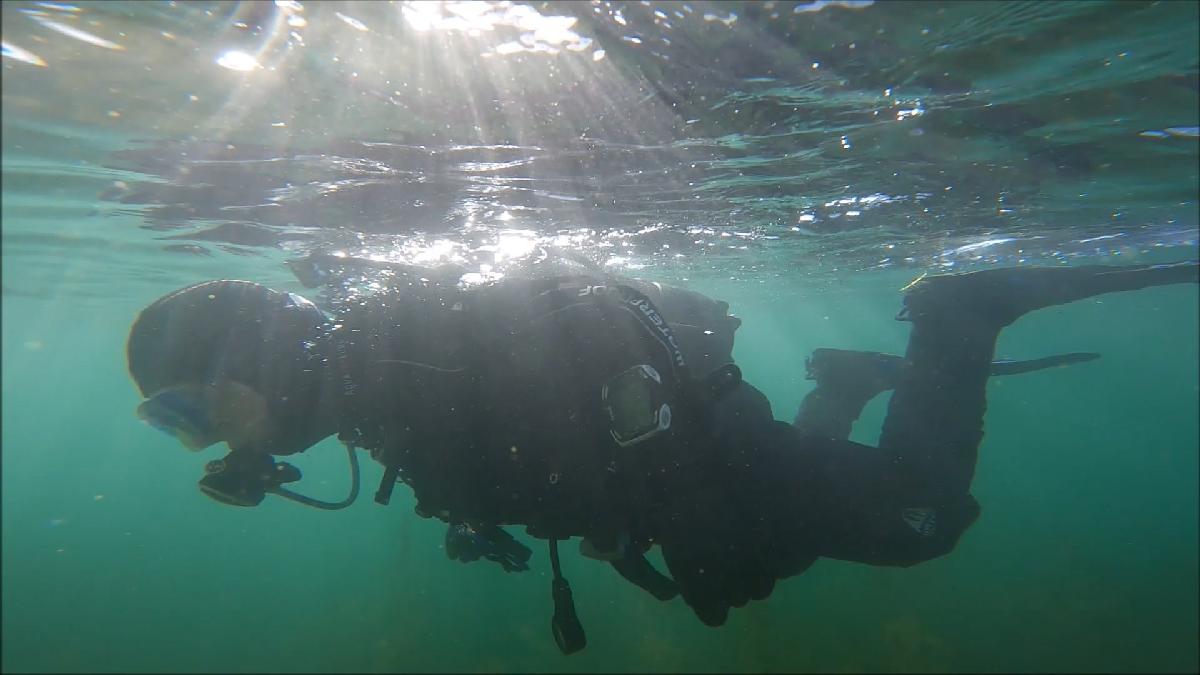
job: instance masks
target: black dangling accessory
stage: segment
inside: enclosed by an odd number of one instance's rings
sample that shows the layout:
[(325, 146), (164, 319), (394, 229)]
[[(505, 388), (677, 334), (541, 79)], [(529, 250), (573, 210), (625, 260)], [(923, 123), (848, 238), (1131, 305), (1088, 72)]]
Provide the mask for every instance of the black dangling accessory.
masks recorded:
[(577, 616), (570, 587), (566, 579), (562, 576), (557, 547), (557, 539), (551, 538), (549, 542), (550, 556), (553, 574), (552, 593), (554, 604), (554, 612), (551, 624), (553, 636), (561, 652), (566, 656), (581, 650), (587, 645), (585, 632)]
[(374, 501), (381, 505), (388, 505), (399, 475), (399, 467), (395, 465), (389, 465), (385, 469), (380, 485), (374, 497)]

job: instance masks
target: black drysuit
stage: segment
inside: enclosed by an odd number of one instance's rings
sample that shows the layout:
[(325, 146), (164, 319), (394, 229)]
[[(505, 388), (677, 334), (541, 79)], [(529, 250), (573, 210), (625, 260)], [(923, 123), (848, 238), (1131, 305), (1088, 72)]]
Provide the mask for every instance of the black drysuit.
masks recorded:
[[(1194, 266), (1137, 268), (1118, 278), (1105, 268), (999, 270), (920, 283), (905, 298), (913, 331), (878, 448), (851, 442), (828, 426), (777, 422), (765, 397), (744, 381), (719, 396), (706, 394), (705, 377), (730, 361), (736, 320), (724, 304), (693, 292), (598, 274), (511, 280), (475, 290), (420, 283), (365, 301), (343, 315), (332, 334), (337, 376), (346, 385), (340, 417), (342, 438), (354, 438), (413, 488), (421, 515), (485, 525), (524, 525), (532, 536), (557, 539), (580, 535), (602, 543), (627, 537), (638, 551), (657, 543), (683, 598), (706, 624), (721, 625), (729, 609), (769, 595), (776, 580), (803, 572), (819, 556), (883, 565), (910, 565), (947, 553), (980, 512), (968, 491), (982, 434), (985, 388), (998, 331), (1029, 310), (1109, 291), (1196, 280)], [(629, 448), (615, 444), (600, 402), (601, 387), (618, 372), (644, 362), (666, 375), (674, 418), (669, 430)], [(831, 398), (847, 402), (825, 408), (852, 420), (875, 391)]]

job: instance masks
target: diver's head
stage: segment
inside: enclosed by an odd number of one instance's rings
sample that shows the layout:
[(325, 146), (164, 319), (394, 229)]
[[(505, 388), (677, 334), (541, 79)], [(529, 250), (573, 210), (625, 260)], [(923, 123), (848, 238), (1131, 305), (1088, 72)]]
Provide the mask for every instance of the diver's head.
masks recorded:
[(267, 406), (266, 397), (244, 384), (223, 377), (206, 383), (189, 382), (171, 386), (161, 390), (140, 404), (137, 409), (138, 417), (152, 426), (173, 436), (191, 451), (198, 451), (225, 440), (232, 449), (253, 449), (263, 447), (270, 442), (273, 421)]
[(302, 297), (242, 281), (211, 281), (187, 287), (161, 298), (142, 311), (132, 326), (126, 351), (130, 373), (146, 400), (137, 409), (140, 418), (178, 438), (188, 449), (199, 450), (225, 440), (231, 449), (276, 454), (291, 454), (303, 450), (336, 431), (321, 401), (324, 359), (319, 346), (325, 318), (317, 307)]

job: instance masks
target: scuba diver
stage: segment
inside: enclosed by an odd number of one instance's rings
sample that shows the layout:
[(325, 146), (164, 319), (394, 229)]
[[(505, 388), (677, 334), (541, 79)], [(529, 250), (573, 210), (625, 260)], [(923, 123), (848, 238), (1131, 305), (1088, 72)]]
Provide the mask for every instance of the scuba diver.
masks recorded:
[[(1099, 354), (1075, 353), (1017, 362), (992, 360), (999, 331), (1030, 311), (1106, 293), (1198, 281), (1198, 262), (1134, 266), (1020, 267), (920, 278), (906, 287), (899, 319), (913, 324), (904, 356), (819, 348), (808, 361), (808, 376), (817, 382), (791, 423), (776, 420), (766, 397), (743, 379), (731, 353), (739, 321), (725, 303), (685, 289), (616, 276), (585, 265), (552, 266), (486, 283), (466, 284), (458, 269), (426, 270), (316, 254), (291, 265), (304, 286), (320, 286), (355, 265), (383, 267), (391, 282), (387, 290), (368, 297), (349, 296), (327, 313), (303, 297), (243, 281), (207, 281), (178, 290), (145, 307), (133, 324), (126, 349), (130, 373), (144, 398), (137, 415), (197, 451), (224, 440), (231, 452), (208, 464), (198, 486), (206, 495), (230, 505), (255, 506), (270, 493), (323, 509), (347, 506), (358, 493), (357, 447), (385, 467), (375, 501), (386, 505), (398, 481), (413, 489), (417, 514), (447, 522), (446, 555), (463, 562), (486, 558), (513, 572), (527, 569), (530, 551), (502, 528), (523, 525), (530, 536), (548, 540), (553, 577), (553, 636), (564, 654), (580, 650), (586, 642), (558, 556), (557, 541), (579, 536), (582, 555), (609, 563), (622, 576), (664, 602), (680, 595), (704, 624), (720, 626), (731, 608), (768, 597), (777, 581), (802, 573), (819, 557), (906, 567), (947, 554), (981, 511), (969, 491), (983, 430), (987, 378), (1092, 360)], [(315, 500), (286, 487), (302, 478), (298, 469), (274, 457), (295, 454), (334, 434), (346, 445), (354, 480), (349, 498), (336, 504)], [(872, 397), (893, 389), (878, 448), (848, 441), (852, 424)], [(644, 555), (659, 545), (668, 571), (658, 571)]]

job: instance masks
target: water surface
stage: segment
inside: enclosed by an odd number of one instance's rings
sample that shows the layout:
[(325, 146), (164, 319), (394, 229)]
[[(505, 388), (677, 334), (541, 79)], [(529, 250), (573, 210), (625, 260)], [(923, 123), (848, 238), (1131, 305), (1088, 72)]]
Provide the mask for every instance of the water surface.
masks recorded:
[[(386, 510), (365, 499), (344, 513), (317, 513), (275, 500), (248, 511), (214, 504), (194, 490), (203, 458), (182, 452), (132, 415), (138, 399), (123, 365), (123, 343), (137, 310), (166, 292), (204, 278), (245, 278), (309, 295), (284, 263), (317, 251), (420, 264), (456, 263), (485, 280), (544, 250), (572, 252), (616, 272), (688, 285), (728, 301), (743, 321), (735, 356), (785, 420), (808, 390), (802, 359), (818, 346), (902, 352), (908, 325), (894, 321), (902, 287), (916, 275), (1006, 265), (1120, 264), (1197, 258), (1200, 5), (1190, 2), (820, 2), (3, 3), (3, 669), (16, 671), (805, 670), (838, 671), (1197, 671), (1198, 389), (1196, 287), (1170, 287), (1098, 298), (1030, 315), (1002, 334), (998, 355), (1021, 359), (1074, 350), (1104, 353), (1095, 363), (991, 382), (987, 431), (974, 490), (985, 512), (951, 555), (904, 571), (823, 560), (715, 630), (702, 626), (680, 600), (662, 605), (567, 547), (563, 555), (591, 646), (578, 656), (560, 657), (549, 636), (549, 570), (540, 546), (526, 575), (445, 560), (439, 523), (416, 518), (404, 489)], [(313, 490), (340, 497), (347, 481), (336, 444), (329, 440), (298, 459)], [(875, 442), (887, 400), (873, 401), (855, 430), (855, 440)]]

